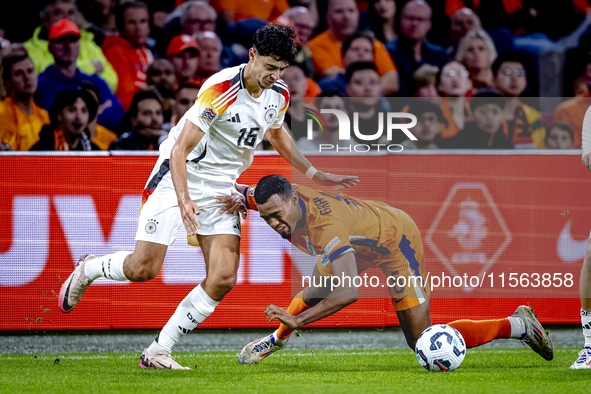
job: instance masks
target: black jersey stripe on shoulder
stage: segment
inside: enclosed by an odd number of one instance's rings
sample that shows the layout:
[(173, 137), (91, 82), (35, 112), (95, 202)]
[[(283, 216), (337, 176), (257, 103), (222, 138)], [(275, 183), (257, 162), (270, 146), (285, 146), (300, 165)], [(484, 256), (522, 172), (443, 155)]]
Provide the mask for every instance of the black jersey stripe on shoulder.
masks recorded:
[(287, 86), (287, 85), (281, 83), (280, 84), (278, 80), (272, 87), (271, 89), (279, 93), (284, 94), (285, 92), (289, 92)]

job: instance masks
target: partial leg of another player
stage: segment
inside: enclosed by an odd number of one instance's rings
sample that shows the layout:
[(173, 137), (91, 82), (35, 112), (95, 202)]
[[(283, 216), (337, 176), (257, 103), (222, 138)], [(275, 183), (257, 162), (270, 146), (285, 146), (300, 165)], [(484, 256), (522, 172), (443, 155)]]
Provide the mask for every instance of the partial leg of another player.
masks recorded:
[(570, 369), (591, 369), (591, 238), (590, 238), (586, 252), (580, 276), (581, 317), (582, 328), (585, 339), (585, 343), (583, 348), (579, 353), (577, 360), (571, 365)]
[(61, 311), (68, 314), (77, 304), (85, 291), (95, 279), (102, 277), (113, 280), (120, 281), (130, 280), (140, 282), (150, 280), (157, 276), (161, 269), (167, 249), (167, 245), (144, 241), (138, 241), (134, 252), (122, 251), (100, 257), (88, 254), (80, 258), (74, 270), (62, 285), (59, 294), (59, 304)]
[(190, 332), (208, 317), (223, 298), (234, 286), (236, 282), (239, 264), (240, 246), (240, 239), (237, 235), (227, 234), (199, 236), (199, 243), (203, 251), (206, 267), (206, 277), (204, 281), (190, 292), (181, 302), (174, 313), (154, 341), (142, 354), (140, 360), (140, 368), (190, 369), (177, 364), (170, 354), (172, 348), (179, 339)]
[[(284, 348), (287, 344), (289, 338), (295, 330), (288, 327), (282, 323), (275, 332), (268, 336), (256, 340), (244, 346), (237, 360), (242, 364), (254, 364), (258, 363), (275, 352)], [(288, 313), (295, 316), (315, 305), (327, 296), (330, 292), (330, 288), (316, 287), (308, 287), (296, 295), (292, 300), (287, 310)], [(322, 276), (316, 265), (313, 274), (316, 279), (313, 283), (321, 283)]]

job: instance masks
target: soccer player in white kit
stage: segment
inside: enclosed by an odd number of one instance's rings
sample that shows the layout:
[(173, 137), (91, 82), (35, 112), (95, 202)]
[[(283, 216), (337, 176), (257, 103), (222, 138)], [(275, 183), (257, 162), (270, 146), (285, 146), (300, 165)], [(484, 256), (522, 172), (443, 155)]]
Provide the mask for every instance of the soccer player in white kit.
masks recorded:
[[(591, 234), (581, 270), (579, 287), (581, 302), (581, 320), (583, 332), (585, 339), (585, 343), (583, 349), (579, 352), (579, 356), (575, 362), (571, 365), (570, 369), (591, 369)], [(584, 117), (582, 132), (582, 145), (583, 153), (582, 160), (584, 165), (591, 171), (591, 107), (589, 107)]]
[(175, 240), (181, 224), (185, 226), (188, 239), (202, 248), (206, 266), (206, 278), (185, 297), (155, 340), (140, 356), (140, 368), (190, 369), (179, 365), (170, 354), (173, 345), (211, 314), (222, 299), (235, 286), (239, 262), (240, 234), (240, 219), (237, 212), (227, 213), (226, 204), (216, 200), (216, 196), (230, 196), (241, 206), (245, 199), (236, 189), (235, 183), (240, 174), (252, 164), (255, 149), (265, 135), (281, 156), (297, 169), (319, 184), (326, 186), (337, 185), (352, 186), (358, 181), (357, 177), (335, 175), (316, 170), (299, 152), (289, 134), (282, 126), (289, 101), (287, 86), (280, 78), (297, 53), (292, 28), (276, 24), (270, 24), (261, 28), (255, 33), (247, 64), (223, 70), (209, 78), (200, 89), (196, 102), (170, 132), (169, 137), (160, 145), (160, 156), (147, 182), (142, 198), (142, 205), (136, 237), (136, 247), (133, 252), (123, 251), (100, 257), (85, 255), (80, 259), (71, 275), (62, 285), (59, 297), (60, 310), (67, 313), (73, 309), (88, 286), (99, 277), (115, 280), (147, 281), (154, 278), (160, 272), (167, 249)]

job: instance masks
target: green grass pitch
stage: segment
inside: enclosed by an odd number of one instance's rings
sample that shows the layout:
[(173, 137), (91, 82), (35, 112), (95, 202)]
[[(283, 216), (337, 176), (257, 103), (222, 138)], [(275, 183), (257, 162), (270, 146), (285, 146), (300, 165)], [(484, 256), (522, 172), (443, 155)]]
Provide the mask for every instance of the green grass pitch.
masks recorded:
[(419, 365), (413, 352), (409, 350), (325, 351), (286, 351), (278, 353), (253, 366), (238, 364), (236, 352), (177, 353), (177, 362), (192, 367), (193, 371), (145, 370), (138, 367), (139, 354), (122, 353), (47, 355), (0, 355), (0, 392), (51, 392), (56, 393), (77, 392), (238, 392), (281, 393), (408, 392), (437, 392), (441, 393), (472, 392), (564, 392), (575, 393), (588, 391), (591, 378), (591, 370), (568, 370), (579, 349), (571, 348), (556, 349), (554, 361), (547, 362), (529, 349), (470, 349), (461, 367), (452, 373), (430, 373)]

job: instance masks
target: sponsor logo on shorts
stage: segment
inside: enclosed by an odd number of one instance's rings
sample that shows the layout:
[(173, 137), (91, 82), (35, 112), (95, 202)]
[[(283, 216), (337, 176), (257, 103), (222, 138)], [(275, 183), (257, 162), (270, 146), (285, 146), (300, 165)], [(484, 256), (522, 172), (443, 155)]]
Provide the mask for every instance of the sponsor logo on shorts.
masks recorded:
[(208, 107), (201, 113), (200, 118), (210, 123), (213, 121), (217, 114), (216, 113), (214, 109), (210, 107)]
[(145, 232), (148, 234), (153, 234), (157, 229), (158, 222), (153, 219), (149, 219), (148, 222), (145, 227)]

